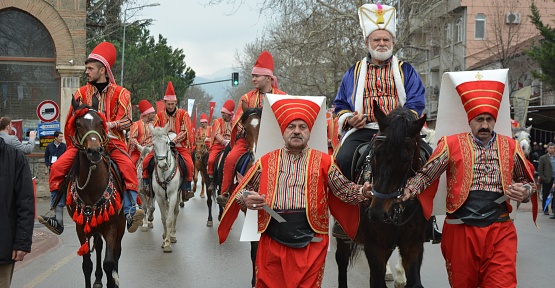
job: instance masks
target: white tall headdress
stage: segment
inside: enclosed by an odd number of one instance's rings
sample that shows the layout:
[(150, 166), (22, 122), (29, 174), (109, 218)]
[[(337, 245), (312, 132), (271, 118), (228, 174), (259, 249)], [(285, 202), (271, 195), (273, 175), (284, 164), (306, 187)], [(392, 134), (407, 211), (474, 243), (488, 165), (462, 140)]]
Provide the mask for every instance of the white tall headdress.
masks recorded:
[(365, 40), (372, 32), (379, 29), (383, 29), (391, 33), (392, 37), (396, 37), (396, 11), (394, 7), (386, 5), (376, 4), (363, 4), (358, 10), (359, 19), (363, 34)]

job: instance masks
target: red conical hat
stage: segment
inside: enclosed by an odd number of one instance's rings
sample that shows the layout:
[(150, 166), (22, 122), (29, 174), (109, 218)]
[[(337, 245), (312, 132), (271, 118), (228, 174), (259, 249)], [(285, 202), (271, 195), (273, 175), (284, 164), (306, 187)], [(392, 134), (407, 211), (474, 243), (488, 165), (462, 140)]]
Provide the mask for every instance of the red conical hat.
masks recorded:
[(311, 131), (320, 110), (320, 106), (314, 102), (309, 100), (296, 98), (290, 98), (288, 99), (282, 99), (277, 101), (273, 103), (271, 107), (274, 113), (281, 130), (282, 134), (283, 134), (287, 126), (294, 120), (299, 119), (305, 121)]
[(263, 51), (259, 56), (252, 70), (252, 74), (255, 75), (263, 75), (272, 77), (272, 87), (277, 89), (278, 88), (278, 84), (277, 79), (274, 75), (273, 73), (274, 69), (274, 63), (272, 55), (267, 51)]
[(206, 114), (204, 113), (202, 113), (200, 119), (200, 123), (208, 123), (208, 118)]
[(224, 104), (221, 110), (222, 113), (227, 113), (225, 114), (233, 115), (234, 113), (235, 108), (235, 104), (233, 100), (227, 100)]
[(115, 80), (112, 73), (111, 68), (116, 62), (116, 50), (113, 44), (109, 42), (102, 42), (96, 46), (88, 57), (88, 59), (93, 59), (101, 62), (105, 67), (108, 73), (109, 81), (115, 84)]
[(467, 115), (469, 122), (477, 116), (483, 113), (488, 113), (492, 115), (495, 120), (497, 120), (498, 113), (505, 88), (505, 83), (494, 77), (489, 77), (488, 71), (479, 71), (472, 79), (456, 79), (460, 81), (456, 84), (456, 89), (461, 98), (462, 103)]
[(163, 100), (173, 101), (177, 101), (176, 93), (175, 93), (173, 85), (171, 81), (170, 80), (167, 86), (166, 92), (164, 97)]
[(150, 113), (154, 113), (155, 111), (152, 105), (146, 100), (142, 100), (138, 103), (141, 116), (143, 116)]

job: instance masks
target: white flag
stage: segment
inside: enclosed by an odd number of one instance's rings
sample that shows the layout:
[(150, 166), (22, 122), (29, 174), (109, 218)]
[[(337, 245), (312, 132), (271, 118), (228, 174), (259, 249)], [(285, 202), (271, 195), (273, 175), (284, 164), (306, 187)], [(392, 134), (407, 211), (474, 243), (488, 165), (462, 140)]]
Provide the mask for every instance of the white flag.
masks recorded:
[(188, 105), (187, 110), (189, 115), (192, 115), (194, 103), (195, 101), (195, 99), (188, 99)]

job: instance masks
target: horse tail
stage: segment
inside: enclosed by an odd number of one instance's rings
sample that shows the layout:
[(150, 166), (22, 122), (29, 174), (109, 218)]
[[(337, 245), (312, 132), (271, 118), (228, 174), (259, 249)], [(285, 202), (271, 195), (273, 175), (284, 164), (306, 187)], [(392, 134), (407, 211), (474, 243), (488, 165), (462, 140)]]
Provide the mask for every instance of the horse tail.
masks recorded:
[(351, 241), (350, 247), (349, 266), (353, 266), (360, 253), (361, 248), (360, 250), (359, 247), (361, 246), (354, 241)]

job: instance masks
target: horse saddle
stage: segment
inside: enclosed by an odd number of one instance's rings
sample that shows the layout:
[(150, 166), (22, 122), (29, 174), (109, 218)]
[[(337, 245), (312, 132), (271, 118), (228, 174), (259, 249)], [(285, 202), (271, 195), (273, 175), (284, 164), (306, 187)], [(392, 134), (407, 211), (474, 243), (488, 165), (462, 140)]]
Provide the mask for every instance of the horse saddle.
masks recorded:
[(243, 175), (245, 174), (247, 165), (248, 165), (252, 158), (253, 158), (252, 153), (248, 152), (246, 152), (241, 156), (235, 166), (235, 172), (237, 172)]

